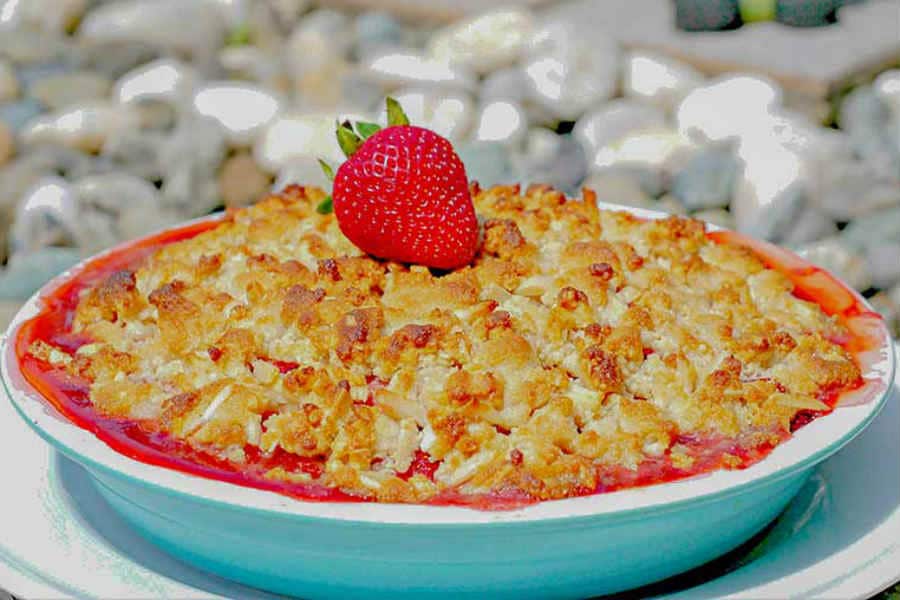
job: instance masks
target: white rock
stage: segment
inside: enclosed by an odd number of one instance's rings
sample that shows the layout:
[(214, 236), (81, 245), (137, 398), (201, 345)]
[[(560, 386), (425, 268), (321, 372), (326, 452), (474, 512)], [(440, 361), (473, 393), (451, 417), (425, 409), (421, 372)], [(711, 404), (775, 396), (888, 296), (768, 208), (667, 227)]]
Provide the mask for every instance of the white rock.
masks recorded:
[(697, 211), (693, 213), (692, 217), (713, 225), (727, 229), (734, 229), (734, 218), (732, 214), (726, 210), (721, 208), (714, 208)]
[(474, 137), (478, 141), (494, 141), (514, 145), (522, 141), (527, 131), (527, 117), (523, 108), (518, 103), (502, 100), (498, 100), (486, 104), (480, 108)]
[(0, 103), (5, 103), (15, 100), (18, 96), (20, 90), (18, 80), (12, 67), (6, 60), (0, 59)]
[(744, 75), (722, 77), (689, 93), (679, 105), (676, 112), (678, 128), (683, 134), (704, 141), (715, 141), (757, 133), (762, 128), (771, 131), (773, 111), (781, 104), (781, 90), (775, 83), (761, 77)]
[(529, 97), (531, 87), (530, 80), (523, 70), (517, 67), (511, 67), (496, 71), (485, 77), (480, 90), (480, 97), (483, 102), (488, 102), (496, 100), (505, 100), (515, 102), (523, 102)]
[(635, 178), (619, 174), (612, 174), (598, 173), (589, 176), (581, 186), (594, 190), (597, 195), (597, 201), (612, 204), (643, 208), (652, 208), (654, 204), (652, 198), (645, 193)]
[[(401, 105), (409, 118), (410, 122), (422, 127), (430, 129), (452, 141), (459, 141), (470, 131), (474, 120), (474, 105), (471, 97), (464, 93), (431, 88), (422, 88), (412, 87), (399, 90), (392, 95)], [(381, 110), (381, 122), (386, 122), (386, 109)]]
[(820, 239), (836, 235), (838, 231), (836, 224), (830, 217), (815, 207), (807, 205), (799, 214), (781, 237), (780, 243), (790, 246), (805, 244)]
[(81, 71), (50, 76), (34, 83), (31, 87), (30, 94), (44, 105), (50, 109), (60, 109), (75, 103), (97, 100), (107, 97), (111, 86), (110, 81), (101, 75), (88, 71)]
[[(325, 175), (317, 159), (310, 156), (295, 156), (287, 161), (285, 165), (279, 170), (275, 181), (272, 187), (272, 192), (279, 192), (292, 183), (307, 186), (317, 186), (331, 193), (332, 183)], [(336, 169), (339, 163), (331, 165)]]
[(144, 42), (164, 49), (187, 54), (201, 62), (209, 60), (224, 38), (225, 24), (217, 7), (207, 0), (123, 0), (99, 5), (91, 10), (85, 17), (78, 30), (79, 39), (95, 43), (130, 41)]
[(571, 23), (556, 21), (543, 26), (533, 37), (529, 45), (528, 57), (524, 69), (530, 81), (532, 100), (559, 119), (574, 120), (591, 106), (612, 97), (616, 90), (618, 78), (618, 46), (615, 41), (599, 33), (587, 38)]
[(362, 61), (361, 66), (362, 73), (381, 84), (387, 92), (402, 86), (423, 84), (470, 90), (475, 88), (476, 82), (474, 76), (468, 71), (458, 66), (453, 66), (437, 60), (426, 58), (419, 54), (409, 51), (397, 51), (389, 50)]
[(88, 0), (8, 0), (0, 4), (0, 30), (11, 29), (28, 30), (35, 29), (56, 34), (65, 33), (81, 17), (88, 5)]
[(431, 37), (427, 49), (430, 56), (440, 61), (463, 66), (482, 74), (510, 65), (519, 58), (527, 42), (533, 34), (535, 19), (531, 12), (523, 8), (503, 7), (460, 21), (437, 32)]
[(665, 56), (645, 51), (631, 51), (626, 55), (623, 70), (623, 91), (626, 97), (637, 99), (650, 103), (666, 111), (672, 111), (689, 92), (703, 84), (704, 78), (702, 74), (690, 66)]
[(292, 31), (284, 47), (284, 56), (293, 77), (298, 80), (306, 72), (317, 70), (332, 63), (337, 59), (346, 57), (353, 43), (351, 23), (347, 16), (334, 10), (320, 9), (304, 17)]
[[(270, 172), (277, 173), (293, 159), (298, 157), (321, 158), (334, 163), (342, 161), (344, 156), (337, 142), (335, 132), (335, 122), (338, 115), (318, 113), (316, 114), (285, 114), (276, 119), (268, 126), (254, 144), (253, 155), (259, 165)], [(344, 118), (353, 118), (348, 115), (339, 115)]]
[(15, 219), (10, 234), (10, 244), (12, 254), (32, 252), (46, 246), (57, 245), (71, 245), (74, 241), (79, 214), (77, 199), (68, 183), (60, 177), (42, 177), (24, 192), (17, 207)]
[(231, 29), (237, 28), (246, 23), (250, 12), (250, 8), (248, 0), (205, 0), (215, 7), (222, 21)]
[(900, 69), (892, 69), (883, 72), (877, 76), (873, 83), (873, 88), (876, 94), (886, 103), (890, 106), (895, 118), (900, 118)]
[(59, 144), (89, 152), (99, 151), (108, 137), (121, 131), (138, 127), (140, 120), (138, 113), (130, 107), (107, 102), (98, 101), (74, 105), (67, 108), (40, 116), (30, 121), (21, 132), (21, 138), (25, 144), (33, 144), (45, 142), (53, 144)]
[(881, 209), (900, 205), (900, 181), (881, 176), (868, 164), (860, 161), (839, 161), (831, 164), (829, 168), (821, 169), (820, 187), (816, 200), (821, 209), (838, 221), (848, 221)]
[(866, 261), (868, 269), (872, 276), (872, 285), (881, 288), (888, 288), (900, 282), (900, 240), (875, 243), (866, 249)]
[(229, 79), (247, 79), (271, 86), (282, 83), (279, 78), (283, 76), (282, 62), (278, 57), (258, 47), (249, 45), (240, 45), (238, 46), (228, 46), (222, 49), (219, 55), (219, 61)]
[(224, 129), (229, 142), (236, 145), (250, 144), (261, 132), (280, 113), (283, 102), (280, 96), (261, 87), (246, 83), (212, 82), (201, 87), (193, 96), (193, 107), (198, 114), (215, 119)]
[[(145, 180), (122, 172), (83, 177), (74, 183), (73, 190), (79, 201), (79, 207), (82, 215), (86, 212), (99, 213), (109, 218), (112, 234), (119, 240), (131, 239), (158, 229), (175, 221), (174, 217), (164, 213), (161, 204), (161, 195), (155, 186)], [(79, 240), (79, 246), (90, 250), (99, 245), (89, 238), (92, 231), (79, 231), (79, 237), (88, 238)]]
[(576, 122), (573, 132), (575, 137), (582, 145), (591, 162), (599, 150), (621, 140), (629, 135), (647, 130), (659, 129), (665, 125), (665, 118), (662, 112), (649, 104), (620, 99), (609, 102), (600, 108), (587, 113)]
[(145, 64), (128, 72), (117, 81), (114, 87), (113, 97), (123, 103), (135, 102), (145, 100), (156, 100), (172, 102), (177, 104), (187, 100), (190, 96), (198, 79), (196, 71), (190, 66), (178, 60), (172, 59), (160, 59)]
[(831, 237), (811, 243), (797, 250), (797, 254), (818, 266), (824, 268), (844, 281), (856, 290), (864, 290), (871, 287), (872, 279), (863, 257), (857, 254), (843, 243), (839, 238)]
[(589, 166), (592, 172), (604, 172), (627, 173), (638, 177), (644, 190), (655, 197), (663, 192), (666, 181), (685, 164), (698, 149), (687, 139), (676, 132), (666, 129), (661, 129), (634, 134), (602, 148), (597, 152)]
[(217, 171), (225, 155), (226, 147), (224, 132), (218, 122), (205, 117), (193, 116), (182, 118), (178, 123), (174, 131), (164, 143), (160, 151), (159, 159), (161, 169), (165, 176), (162, 189), (164, 206), (186, 217), (197, 216), (206, 213), (221, 204), (216, 177)]

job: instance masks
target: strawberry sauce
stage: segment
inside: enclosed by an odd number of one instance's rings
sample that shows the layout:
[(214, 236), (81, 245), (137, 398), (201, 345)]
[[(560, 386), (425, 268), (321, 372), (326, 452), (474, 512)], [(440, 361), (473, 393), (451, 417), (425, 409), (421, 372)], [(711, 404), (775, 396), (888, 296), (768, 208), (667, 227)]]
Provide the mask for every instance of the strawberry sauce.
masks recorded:
[[(42, 298), (43, 311), (22, 325), (16, 333), (16, 354), (23, 377), (67, 419), (94, 434), (114, 450), (135, 460), (203, 477), (274, 492), (309, 501), (367, 501), (315, 482), (325, 469), (322, 460), (302, 458), (280, 449), (268, 456), (251, 446), (245, 447), (246, 463), (227, 461), (153, 429), (149, 424), (99, 415), (90, 402), (88, 384), (33, 357), (26, 351), (34, 341), (42, 340), (72, 354), (91, 339), (72, 331), (73, 319), (81, 292), (121, 269), (134, 267), (163, 246), (193, 237), (219, 225), (222, 219), (205, 221), (137, 241), (91, 261)], [(735, 243), (750, 248), (770, 267), (785, 273), (795, 284), (795, 296), (815, 302), (845, 325), (850, 333), (836, 342), (855, 355), (865, 373), (865, 353), (884, 346), (880, 317), (867, 309), (860, 298), (825, 272), (778, 248), (729, 232), (711, 232), (708, 237), (718, 243)], [(636, 469), (614, 468), (600, 470), (597, 489), (578, 490), (581, 496), (676, 480), (724, 468), (745, 468), (764, 458), (789, 432), (772, 432), (766, 442), (742, 443), (736, 440), (698, 439), (683, 435), (675, 441), (694, 461), (688, 469), (675, 467), (668, 451), (659, 458), (647, 460)], [(438, 505), (462, 505), (485, 510), (502, 510), (533, 503), (534, 499), (515, 488), (476, 496), (446, 490), (427, 503)], [(863, 379), (850, 389), (825, 390), (819, 398), (830, 408), (826, 411), (800, 411), (791, 423), (791, 432), (832, 411), (845, 396), (856, 396), (855, 402), (865, 402), (877, 393), (853, 394), (851, 389), (870, 387)], [(418, 450), (411, 467), (399, 476), (405, 480), (417, 474), (432, 479), (440, 463)], [(307, 475), (309, 480), (288, 482), (264, 477), (266, 472), (278, 466), (288, 473)], [(283, 374), (300, 366), (295, 363), (271, 361)], [(211, 359), (221, 350), (209, 348)]]

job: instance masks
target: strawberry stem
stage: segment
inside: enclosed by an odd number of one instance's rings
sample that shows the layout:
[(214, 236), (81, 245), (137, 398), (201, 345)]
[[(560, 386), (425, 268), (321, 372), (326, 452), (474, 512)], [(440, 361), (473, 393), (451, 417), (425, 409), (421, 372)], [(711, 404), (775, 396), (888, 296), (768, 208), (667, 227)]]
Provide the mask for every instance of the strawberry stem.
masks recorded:
[(333, 201), (332, 196), (328, 195), (322, 202), (320, 202), (316, 208), (316, 211), (320, 214), (325, 215), (329, 214), (333, 212)]
[(338, 124), (337, 129), (337, 139), (340, 147), (344, 153), (349, 159), (358, 149), (362, 143), (362, 139), (355, 133), (349, 121), (346, 121), (342, 124)]
[(364, 122), (356, 122), (355, 125), (356, 131), (364, 141), (382, 129), (380, 126), (374, 123)]
[(409, 125), (410, 121), (397, 100), (391, 97), (387, 97), (386, 101), (388, 122), (388, 126), (402, 126)]
[(325, 161), (321, 159), (318, 159), (319, 164), (328, 180), (332, 182), (334, 181), (335, 175), (333, 167)]

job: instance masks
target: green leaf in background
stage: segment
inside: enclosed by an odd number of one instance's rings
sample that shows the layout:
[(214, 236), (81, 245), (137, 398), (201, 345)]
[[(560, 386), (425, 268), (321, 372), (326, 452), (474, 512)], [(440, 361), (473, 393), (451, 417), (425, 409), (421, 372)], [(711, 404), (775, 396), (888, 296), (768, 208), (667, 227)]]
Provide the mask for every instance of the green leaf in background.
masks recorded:
[(354, 131), (349, 121), (346, 121), (342, 124), (338, 124), (337, 129), (337, 138), (339, 145), (344, 153), (349, 159), (358, 149), (362, 143), (361, 139)]
[(250, 44), (250, 30), (248, 24), (241, 24), (233, 29), (228, 35), (226, 41), (226, 45), (231, 46), (238, 46)]
[(388, 97), (386, 100), (388, 121), (388, 126), (396, 126), (409, 125), (410, 123), (408, 118), (398, 101), (392, 97)]
[(356, 122), (355, 124), (357, 132), (364, 141), (382, 129), (378, 124), (366, 122)]
[(333, 212), (333, 198), (329, 195), (316, 207), (316, 211), (320, 214), (326, 215)]
[(318, 159), (319, 165), (321, 166), (322, 170), (329, 181), (334, 181), (335, 175), (333, 167), (325, 161), (321, 159)]
[(776, 11), (776, 0), (739, 0), (739, 9), (742, 20), (746, 23), (757, 21), (770, 21), (775, 19)]

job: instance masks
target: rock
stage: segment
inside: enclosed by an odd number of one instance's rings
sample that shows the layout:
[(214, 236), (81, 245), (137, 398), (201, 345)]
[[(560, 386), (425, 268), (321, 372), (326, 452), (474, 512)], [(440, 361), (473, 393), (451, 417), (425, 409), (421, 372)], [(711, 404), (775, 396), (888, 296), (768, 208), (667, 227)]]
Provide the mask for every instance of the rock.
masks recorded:
[(43, 111), (40, 103), (35, 100), (30, 98), (26, 98), (15, 102), (0, 104), (0, 121), (3, 121), (12, 131), (17, 132), (21, 130), (26, 124), (40, 115)]
[(25, 153), (18, 161), (29, 165), (31, 169), (42, 174), (54, 173), (66, 179), (76, 178), (103, 170), (103, 165), (94, 160), (91, 156), (70, 147), (50, 144), (41, 144), (23, 149)]
[[(99, 250), (112, 243), (135, 238), (175, 222), (174, 218), (164, 213), (161, 204), (161, 195), (155, 186), (136, 176), (120, 172), (84, 177), (74, 183), (73, 190), (79, 201), (80, 215), (79, 228), (77, 235), (80, 247), (91, 252)], [(96, 225), (92, 228), (82, 228), (83, 215), (90, 215), (89, 221)], [(102, 229), (102, 235), (97, 235), (97, 228)]]
[(675, 23), (677, 28), (684, 31), (714, 31), (726, 28), (740, 23), (739, 0), (675, 0)]
[[(896, 338), (900, 337), (900, 301), (895, 301), (888, 292), (880, 292), (869, 299), (869, 303), (881, 314), (884, 319), (886, 324), (892, 335)], [(900, 285), (896, 288), (900, 292)], [(0, 312), (2, 312), (2, 305), (0, 305)], [(900, 295), (897, 299), (900, 300)]]
[(348, 56), (353, 40), (351, 23), (348, 17), (342, 13), (328, 9), (318, 9), (304, 17), (293, 30), (285, 44), (284, 55), (291, 75), (296, 81), (309, 71), (316, 71)]
[[(23, 302), (6, 300), (4, 301), (0, 301), (0, 331), (5, 331), (14, 317), (21, 308)], [(0, 269), (0, 280), (4, 277), (3, 271)]]
[(44, 177), (39, 179), (23, 193), (16, 210), (15, 220), (10, 233), (10, 255), (31, 253), (47, 246), (60, 245), (75, 245), (77, 224), (79, 216), (77, 199), (68, 183), (59, 177)]
[(626, 97), (644, 101), (666, 111), (673, 111), (685, 96), (704, 83), (703, 75), (690, 66), (663, 55), (642, 51), (631, 51), (626, 55), (623, 70), (623, 92)]
[(139, 119), (138, 113), (124, 105), (117, 105), (110, 102), (95, 101), (73, 105), (68, 107), (31, 120), (21, 132), (22, 141), (27, 144), (46, 143), (59, 144), (91, 152), (99, 151), (106, 139), (117, 132), (138, 127)]
[(891, 131), (894, 125), (892, 121), (891, 106), (870, 87), (864, 86), (853, 90), (843, 99), (838, 116), (838, 122), (841, 128), (848, 133), (854, 148), (859, 156), (880, 174), (896, 178), (900, 170), (900, 149), (892, 138)]
[(271, 182), (270, 176), (259, 167), (250, 155), (241, 153), (234, 156), (225, 161), (219, 174), (218, 182), (220, 194), (226, 207), (235, 207), (246, 206), (258, 200), (269, 189)]
[(162, 180), (163, 173), (160, 162), (160, 156), (165, 140), (165, 136), (158, 132), (134, 130), (125, 130), (117, 133), (106, 140), (101, 151), (101, 157), (111, 162), (116, 170), (123, 171), (150, 181)]
[(249, 145), (280, 112), (283, 101), (279, 96), (256, 85), (226, 82), (212, 82), (201, 87), (193, 97), (193, 109), (200, 115), (214, 119), (222, 126), (230, 143), (236, 145)]
[(61, 60), (56, 61), (37, 63), (21, 66), (17, 71), (17, 75), (20, 84), (23, 89), (30, 91), (33, 85), (45, 79), (52, 77), (67, 74), (73, 69), (67, 64)]
[(15, 141), (12, 133), (7, 125), (2, 121), (0, 121), (0, 168), (13, 156), (15, 149)]
[(794, 27), (819, 27), (827, 25), (837, 9), (843, 4), (843, 0), (818, 0), (814, 2), (807, 0), (776, 0), (776, 21)]
[(654, 204), (652, 198), (644, 192), (639, 183), (633, 178), (621, 174), (609, 173), (596, 173), (591, 175), (583, 182), (581, 186), (594, 190), (597, 195), (598, 202), (642, 208), (653, 208)]
[(30, 89), (30, 95), (52, 110), (63, 108), (73, 104), (105, 98), (110, 91), (111, 83), (107, 78), (95, 73), (83, 71), (52, 76), (43, 79), (33, 84)]
[(888, 288), (896, 284), (900, 284), (900, 238), (889, 241), (882, 241), (869, 245), (866, 250), (866, 263), (869, 271), (872, 275), (872, 286), (880, 288)]
[(78, 36), (83, 40), (95, 43), (124, 42), (143, 42), (163, 49), (188, 55), (200, 63), (209, 61), (224, 39), (225, 24), (216, 6), (209, 2), (194, 0), (122, 0), (117, 2), (102, 4), (89, 11), (78, 30)]
[(319, 110), (327, 111), (332, 110), (354, 110), (356, 106), (352, 99), (341, 97), (343, 82), (345, 78), (353, 72), (349, 63), (342, 58), (337, 58), (331, 62), (316, 68), (307, 69), (293, 79), (293, 96), (300, 100), (299, 105), (310, 111)]
[(5, 303), (11, 300), (26, 300), (48, 281), (76, 264), (81, 260), (82, 256), (78, 249), (70, 248), (46, 247), (35, 251), (16, 255), (12, 257), (6, 269), (0, 272), (0, 299)]
[(864, 250), (869, 247), (883, 243), (900, 240), (900, 207), (894, 207), (870, 213), (854, 220), (841, 232), (841, 239), (850, 246), (859, 250)]
[(407, 85), (423, 85), (470, 90), (475, 88), (476, 82), (473, 75), (462, 67), (448, 65), (437, 60), (426, 58), (412, 51), (398, 50), (388, 50), (374, 55), (370, 58), (362, 61), (360, 66), (361, 72), (371, 80), (379, 83), (384, 91), (390, 91)]
[(12, 67), (7, 61), (0, 59), (0, 103), (5, 103), (13, 101), (18, 97), (20, 89), (17, 77)]
[(522, 141), (527, 130), (527, 117), (523, 108), (517, 103), (499, 100), (491, 102), (482, 106), (476, 119), (477, 123), (474, 138), (479, 141), (491, 141), (514, 145)]
[(877, 76), (872, 85), (873, 90), (876, 96), (880, 98), (884, 103), (888, 105), (895, 118), (900, 117), (900, 69), (892, 69), (883, 72)]
[(343, 160), (344, 156), (337, 142), (335, 134), (335, 121), (338, 115), (330, 114), (284, 114), (273, 121), (256, 141), (253, 148), (253, 155), (258, 165), (270, 172), (277, 172), (287, 165), (293, 158), (300, 157), (320, 158), (335, 163)]
[(367, 11), (356, 17), (353, 25), (356, 41), (356, 56), (362, 58), (374, 52), (381, 51), (387, 48), (393, 48), (402, 46), (404, 38), (403, 28), (397, 19), (390, 12), (380, 11)]
[(740, 165), (730, 148), (724, 147), (709, 147), (701, 151), (689, 161), (685, 167), (675, 175), (671, 191), (690, 211), (707, 208), (726, 207), (730, 202)]
[(277, 56), (255, 46), (245, 45), (224, 47), (219, 53), (219, 62), (224, 70), (227, 78), (254, 81), (283, 93), (289, 91), (290, 86), (284, 73), (281, 62)]
[(39, 30), (54, 34), (62, 34), (72, 30), (86, 10), (89, 0), (27, 0), (6, 2), (0, 15), (0, 29)]
[(678, 127), (682, 134), (700, 141), (718, 141), (757, 133), (761, 130), (771, 130), (772, 112), (781, 104), (782, 92), (774, 82), (758, 76), (736, 75), (722, 77), (691, 91), (678, 106), (676, 116)]
[[(411, 123), (430, 129), (454, 142), (463, 139), (472, 127), (475, 116), (474, 104), (470, 96), (461, 92), (446, 91), (438, 89), (412, 87), (399, 90), (392, 95), (403, 107)], [(380, 122), (387, 122), (386, 109), (382, 108)]]
[(516, 66), (498, 70), (486, 76), (482, 83), (480, 94), (482, 102), (488, 102), (498, 100), (504, 100), (512, 102), (523, 102), (529, 97), (531, 86), (530, 80), (524, 71)]
[(859, 161), (846, 162), (842, 161), (833, 163), (821, 171), (822, 178), (817, 200), (819, 207), (836, 220), (848, 221), (878, 210), (900, 205), (900, 181), (882, 176), (870, 164)]
[(181, 119), (172, 135), (164, 143), (160, 152), (160, 165), (165, 177), (162, 188), (164, 207), (175, 211), (186, 218), (202, 215), (221, 205), (215, 173), (224, 157), (226, 144), (225, 135), (220, 125), (211, 118), (197, 117)]
[(524, 154), (516, 157), (514, 165), (523, 178), (522, 183), (548, 184), (567, 194), (575, 194), (587, 174), (587, 163), (583, 148), (571, 135), (558, 135), (548, 129), (536, 128), (529, 131), (526, 138)]
[(664, 212), (675, 215), (685, 216), (689, 213), (684, 206), (678, 199), (678, 198), (671, 194), (664, 194), (657, 202), (655, 208)]
[(862, 291), (871, 287), (871, 276), (867, 269), (865, 259), (835, 236), (811, 243), (797, 249), (797, 254), (816, 265), (822, 267), (844, 281), (854, 289)]
[(25, 65), (51, 61), (65, 54), (67, 49), (67, 44), (60, 36), (40, 31), (12, 29), (3, 31), (0, 35), (0, 57), (4, 57), (17, 65)]
[(320, 187), (330, 193), (332, 188), (332, 183), (325, 175), (317, 159), (311, 156), (296, 156), (289, 159), (279, 171), (275, 182), (270, 189), (274, 192), (280, 191), (291, 184)]
[(512, 184), (516, 181), (508, 150), (503, 144), (496, 142), (471, 141), (460, 144), (456, 147), (457, 152), (463, 162), (469, 181), (476, 181), (484, 188), (500, 184)]
[(531, 86), (530, 97), (539, 106), (560, 120), (574, 120), (592, 106), (612, 97), (616, 90), (618, 78), (618, 47), (614, 40), (597, 33), (589, 39), (579, 32), (573, 24), (557, 21), (545, 25), (533, 36), (524, 69)]
[(147, 100), (154, 100), (170, 102), (177, 105), (189, 99), (199, 78), (195, 70), (190, 66), (178, 60), (170, 59), (159, 59), (143, 65), (124, 74), (116, 83), (114, 88), (113, 97), (123, 103), (128, 103)]
[(645, 192), (654, 197), (661, 195), (667, 189), (669, 179), (686, 164), (697, 148), (676, 132), (664, 129), (633, 134), (617, 142), (600, 149), (595, 156), (590, 168), (592, 172), (600, 172), (624, 174), (637, 178)]
[(157, 47), (143, 42), (126, 40), (101, 42), (90, 40), (77, 40), (72, 62), (82, 69), (96, 72), (112, 80), (117, 80), (128, 72), (133, 70), (158, 58), (160, 51)]
[(588, 157), (595, 157), (598, 151), (634, 133), (662, 128), (665, 124), (665, 118), (662, 112), (650, 105), (617, 98), (607, 103), (600, 108), (587, 113), (576, 122), (573, 132), (575, 137), (583, 146)]
[(813, 206), (806, 206), (799, 214), (791, 225), (785, 231), (780, 240), (782, 244), (789, 246), (796, 246), (812, 242), (819, 239), (834, 236), (839, 232), (835, 223), (829, 216)]
[(287, 31), (291, 29), (305, 12), (309, 9), (312, 4), (312, 0), (268, 0), (267, 3), (281, 29)]
[(710, 209), (706, 209), (695, 212), (691, 215), (692, 217), (713, 225), (726, 229), (734, 229), (735, 225), (733, 215), (726, 210), (721, 208), (714, 208)]
[(352, 112), (360, 112), (367, 113), (379, 109), (384, 99), (384, 94), (382, 86), (356, 71), (351, 71), (340, 77), (340, 96), (347, 106), (339, 106), (340, 110), (346, 110)]
[(480, 74), (484, 74), (513, 63), (520, 57), (535, 28), (535, 16), (525, 8), (503, 7), (485, 12), (473, 17), (461, 20), (437, 32), (431, 37), (427, 49), (429, 55), (439, 61), (462, 66)]

